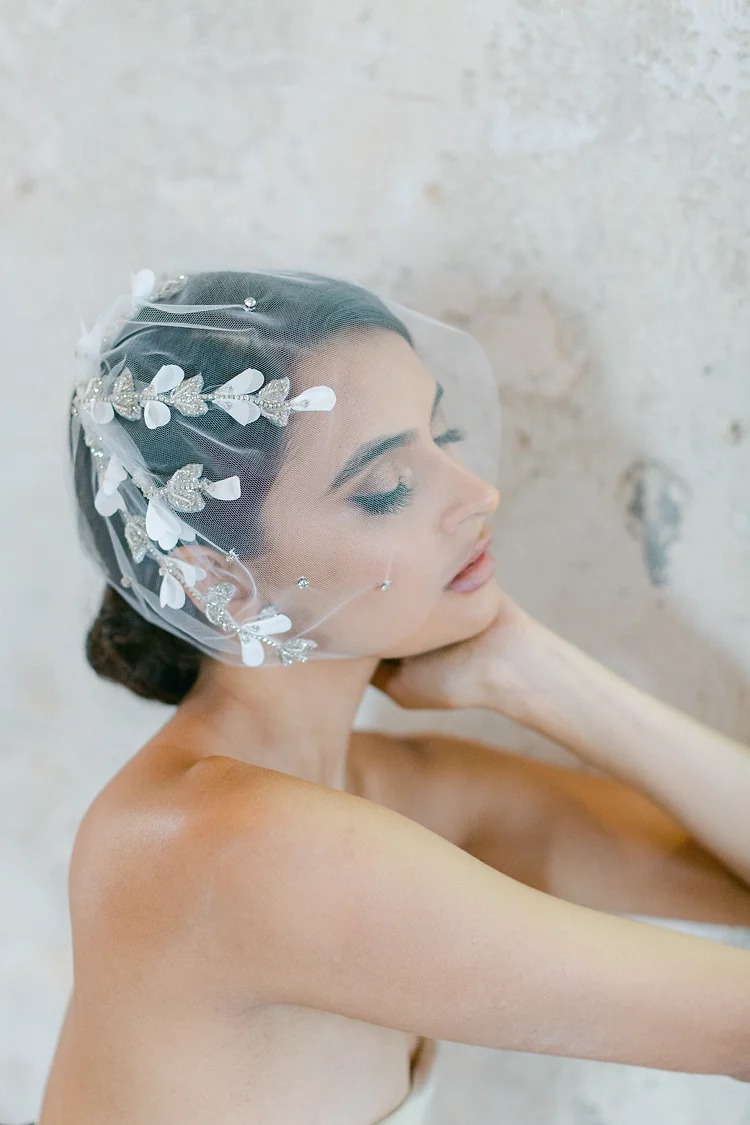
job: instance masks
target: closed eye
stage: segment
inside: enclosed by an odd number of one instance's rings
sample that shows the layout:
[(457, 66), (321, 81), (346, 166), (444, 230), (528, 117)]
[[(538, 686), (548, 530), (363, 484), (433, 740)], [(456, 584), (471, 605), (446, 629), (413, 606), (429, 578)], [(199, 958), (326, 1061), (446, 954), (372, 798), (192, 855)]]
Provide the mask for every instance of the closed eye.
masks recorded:
[(399, 510), (407, 505), (413, 492), (412, 488), (400, 480), (398, 486), (389, 492), (352, 496), (352, 501), (367, 512), (380, 514), (391, 513)]
[[(399, 481), (398, 485), (391, 491), (371, 494), (360, 494), (351, 497), (351, 501), (367, 512), (374, 514), (382, 514), (393, 513), (405, 507), (409, 502), (414, 490), (403, 481)], [(462, 428), (453, 427), (433, 439), (436, 445), (442, 446), (463, 441), (467, 437), (465, 432)]]

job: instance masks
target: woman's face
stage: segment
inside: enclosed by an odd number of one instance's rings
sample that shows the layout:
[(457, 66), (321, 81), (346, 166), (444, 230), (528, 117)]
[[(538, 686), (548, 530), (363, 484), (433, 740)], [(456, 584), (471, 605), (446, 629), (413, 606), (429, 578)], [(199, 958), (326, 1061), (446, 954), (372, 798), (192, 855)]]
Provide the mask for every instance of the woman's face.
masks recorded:
[[(472, 593), (445, 589), (467, 560), (500, 500), (496, 487), (465, 469), (460, 456), (460, 436), (443, 417), (436, 381), (408, 343), (395, 332), (372, 330), (338, 337), (306, 359), (295, 380), (293, 395), (317, 383), (332, 386), (338, 398), (332, 410), (291, 415), (285, 462), (264, 503), (262, 518), (268, 550), (251, 564), (264, 594), (294, 622), (294, 633), (306, 633), (323, 651), (345, 656), (399, 657), (426, 651), (473, 636), (488, 625), (497, 610), (499, 590), (493, 576)], [(308, 580), (303, 589), (296, 584), (301, 576)], [(391, 583), (386, 591), (379, 588), (385, 579)]]

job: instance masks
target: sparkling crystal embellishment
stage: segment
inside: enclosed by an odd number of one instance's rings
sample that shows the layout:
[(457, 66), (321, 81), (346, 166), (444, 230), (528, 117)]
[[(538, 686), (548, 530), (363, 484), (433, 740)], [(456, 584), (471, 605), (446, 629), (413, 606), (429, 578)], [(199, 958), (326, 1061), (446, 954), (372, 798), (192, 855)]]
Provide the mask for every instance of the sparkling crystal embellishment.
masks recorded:
[[(188, 378), (180, 365), (164, 363), (148, 383), (133, 373), (121, 348), (120, 361), (111, 367), (107, 347), (128, 316), (103, 329), (84, 331), (76, 355), (95, 364), (84, 379), (76, 384), (70, 415), (78, 415), (83, 437), (91, 453), (97, 480), (94, 507), (105, 519), (119, 514), (123, 522), (123, 537), (135, 565), (148, 558), (158, 564), (139, 582), (139, 574), (124, 561), (112, 578), (124, 588), (134, 587), (139, 597), (151, 597), (154, 569), (161, 578), (159, 604), (167, 621), (186, 605), (186, 593), (210, 623), (239, 641), (241, 663), (252, 668), (263, 663), (266, 647), (274, 651), (283, 666), (305, 661), (318, 644), (310, 638), (291, 635), (292, 621), (270, 604), (245, 623), (237, 622), (228, 608), (238, 590), (244, 607), (246, 591), (230, 582), (202, 583), (208, 576), (189, 547), (169, 555), (179, 540), (188, 545), (196, 541), (197, 531), (174, 513), (202, 511), (208, 498), (233, 501), (242, 494), (238, 475), (217, 480), (203, 479), (203, 464), (193, 463), (181, 466), (161, 485), (163, 469), (150, 469), (139, 455), (131, 455), (125, 428), (115, 421), (115, 416), (156, 430), (177, 416), (200, 417), (213, 407), (222, 409), (243, 426), (263, 416), (277, 426), (286, 425), (292, 411), (330, 411), (337, 401), (332, 387), (312, 386), (288, 402), (289, 378), (266, 379), (261, 371), (250, 367), (217, 386), (216, 372), (209, 373), (214, 390), (203, 394), (204, 378), (200, 372)], [(132, 278), (133, 312), (146, 303), (175, 296), (189, 279), (185, 273), (156, 285), (153, 272), (145, 269)], [(148, 501), (145, 516), (126, 510), (135, 497), (130, 484)], [(240, 562), (235, 550), (224, 552), (225, 563)], [(258, 305), (254, 296), (243, 300), (248, 311)], [(297, 581), (301, 590), (311, 583), (302, 575)]]
[(150, 540), (146, 530), (146, 522), (144, 517), (128, 515), (125, 519), (125, 537), (135, 562), (140, 563), (147, 553)]
[(129, 369), (125, 368), (115, 380), (112, 389), (110, 400), (117, 413), (129, 420), (138, 420), (141, 416), (141, 408), (133, 382), (133, 376)]
[(210, 622), (227, 631), (233, 631), (236, 626), (231, 616), (225, 608), (231, 600), (237, 588), (231, 583), (220, 583), (211, 587), (206, 598), (205, 613)]
[(306, 662), (308, 650), (317, 647), (316, 642), (306, 638), (290, 638), (284, 641), (279, 641), (267, 634), (287, 631), (292, 626), (289, 618), (282, 614), (277, 614), (273, 606), (266, 607), (256, 621), (239, 625), (228, 612), (227, 606), (236, 592), (236, 585), (227, 582), (213, 585), (205, 598), (205, 613), (209, 620), (224, 631), (237, 634), (241, 643), (243, 663), (255, 666), (263, 662), (262, 643), (275, 649), (282, 665)]
[(200, 373), (181, 382), (171, 393), (168, 402), (184, 415), (193, 417), (205, 414), (209, 408), (200, 393), (203, 385), (203, 378)]
[(255, 395), (255, 400), (262, 415), (274, 424), (280, 427), (286, 425), (292, 408), (285, 400), (289, 391), (290, 381), (286, 376), (266, 383)]
[(170, 298), (180, 292), (188, 279), (188, 275), (180, 274), (177, 278), (171, 279), (167, 279), (160, 287), (155, 294), (154, 299), (158, 300)]
[(291, 412), (328, 411), (335, 405), (336, 397), (331, 387), (314, 386), (287, 402), (291, 382), (288, 377), (272, 379), (263, 385), (264, 376), (258, 369), (249, 368), (234, 376), (212, 392), (203, 393), (204, 380), (201, 372), (186, 379), (182, 368), (174, 364), (163, 365), (150, 382), (139, 390), (135, 387), (133, 375), (123, 361), (108, 374), (115, 377), (109, 395), (105, 390), (105, 375), (94, 376), (84, 388), (78, 387), (71, 408), (74, 414), (83, 406), (88, 406), (95, 419), (102, 424), (112, 421), (115, 412), (129, 421), (140, 421), (143, 412), (146, 426), (152, 430), (167, 424), (171, 421), (170, 406), (189, 418), (204, 415), (211, 404), (227, 412), (243, 426), (262, 416), (278, 426), (286, 426)]
[(237, 476), (226, 478), (220, 481), (208, 481), (200, 479), (204, 467), (197, 463), (190, 463), (175, 471), (162, 488), (143, 487), (142, 491), (148, 499), (162, 499), (177, 512), (194, 512), (202, 510), (206, 502), (203, 493), (221, 499), (236, 499), (240, 494), (240, 482)]
[(282, 664), (286, 666), (297, 662), (302, 663), (307, 662), (307, 652), (312, 648), (317, 647), (315, 642), (306, 638), (292, 638), (283, 642), (276, 642), (277, 652)]
[(201, 494), (201, 484), (200, 479), (203, 466), (199, 464), (188, 464), (175, 472), (169, 479), (164, 487), (163, 494), (172, 508), (179, 511), (190, 512), (201, 510), (205, 505), (205, 500)]

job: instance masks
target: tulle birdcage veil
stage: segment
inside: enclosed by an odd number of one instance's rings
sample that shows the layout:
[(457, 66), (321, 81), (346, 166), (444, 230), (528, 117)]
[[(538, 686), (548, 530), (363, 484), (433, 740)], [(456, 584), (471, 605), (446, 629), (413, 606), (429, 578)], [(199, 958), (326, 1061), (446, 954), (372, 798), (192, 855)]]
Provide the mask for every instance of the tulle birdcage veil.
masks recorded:
[[(299, 271), (215, 271), (164, 277), (143, 269), (132, 278), (131, 291), (116, 298), (80, 337), (76, 353), (78, 371), (70, 411), (70, 447), (78, 527), (83, 546), (104, 577), (141, 616), (219, 660), (248, 667), (370, 654), (417, 629), (429, 599), (412, 598), (389, 609), (388, 595), (398, 574), (419, 566), (418, 529), (441, 484), (441, 449), (459, 439), (462, 464), (488, 481), (497, 478), (501, 407), (488, 359), (473, 336), (348, 280)], [(397, 478), (395, 459), (401, 458), (410, 482)], [(416, 498), (411, 509), (403, 504), (405, 492)]]

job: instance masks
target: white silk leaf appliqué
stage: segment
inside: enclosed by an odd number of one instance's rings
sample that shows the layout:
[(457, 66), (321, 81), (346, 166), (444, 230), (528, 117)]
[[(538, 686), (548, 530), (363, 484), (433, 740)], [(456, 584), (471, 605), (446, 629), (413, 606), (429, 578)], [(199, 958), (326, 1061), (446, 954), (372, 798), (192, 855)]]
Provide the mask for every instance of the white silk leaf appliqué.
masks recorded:
[(260, 411), (255, 402), (248, 400), (239, 400), (222, 397), (222, 391), (229, 395), (251, 394), (262, 386), (264, 379), (262, 372), (254, 368), (248, 368), (232, 378), (217, 389), (214, 393), (214, 403), (231, 415), (238, 422), (244, 426), (257, 419), (260, 415)]
[[(164, 572), (160, 590), (160, 605), (179, 609), (184, 606), (186, 599), (184, 585), (172, 574)], [(182, 573), (187, 584), (192, 587), (207, 576), (207, 572), (203, 569), (180, 559), (172, 559), (172, 565), (178, 567)]]

